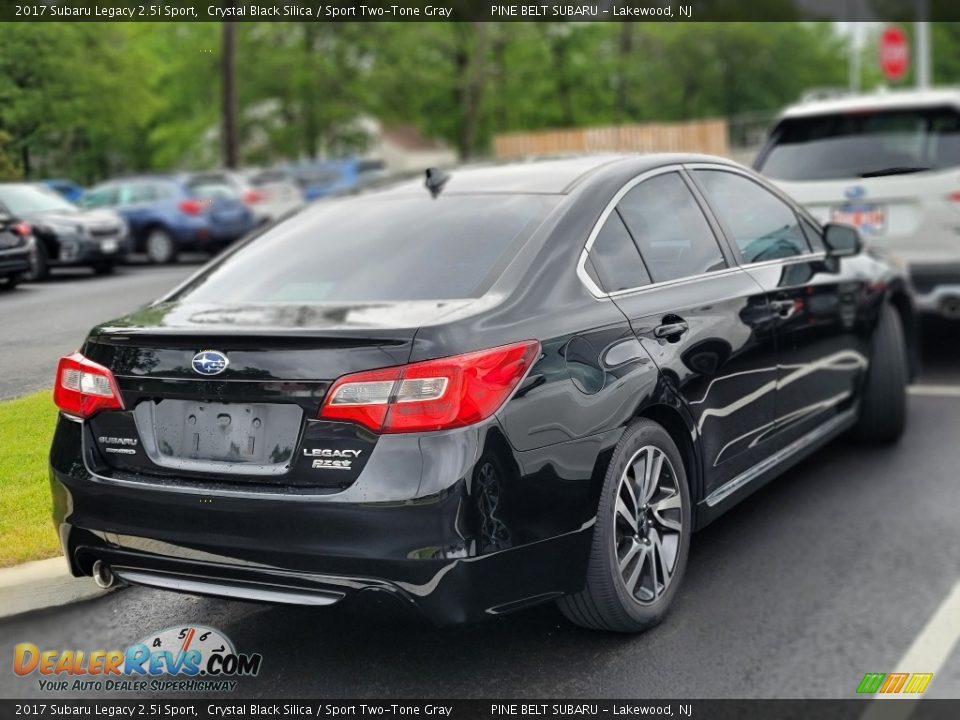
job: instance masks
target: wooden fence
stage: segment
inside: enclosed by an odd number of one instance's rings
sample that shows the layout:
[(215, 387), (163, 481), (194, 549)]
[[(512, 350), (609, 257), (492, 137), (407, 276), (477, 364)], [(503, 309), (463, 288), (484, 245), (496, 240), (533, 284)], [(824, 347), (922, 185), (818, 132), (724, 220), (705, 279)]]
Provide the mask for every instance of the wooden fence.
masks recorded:
[(495, 135), (493, 143), (495, 157), (503, 159), (530, 156), (608, 152), (697, 152), (724, 156), (728, 154), (728, 127), (726, 119), (707, 119), (672, 123), (655, 123), (572, 129), (546, 130), (521, 133), (507, 133)]

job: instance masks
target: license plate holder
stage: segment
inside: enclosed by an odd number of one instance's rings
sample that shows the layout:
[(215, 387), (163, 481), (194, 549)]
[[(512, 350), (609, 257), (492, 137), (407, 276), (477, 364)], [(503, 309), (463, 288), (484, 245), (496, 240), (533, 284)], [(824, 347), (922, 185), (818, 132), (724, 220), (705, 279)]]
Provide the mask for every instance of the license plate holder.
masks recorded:
[(100, 248), (102, 252), (107, 253), (115, 253), (119, 248), (119, 241), (116, 239), (105, 239), (100, 242)]
[(137, 406), (135, 414), (140, 435), (150, 434), (152, 442), (144, 443), (144, 448), (156, 464), (175, 465), (184, 461), (194, 461), (258, 466), (264, 469), (290, 466), (299, 436), (303, 412), (299, 407), (291, 404), (269, 403), (242, 404), (236, 403), (199, 402), (167, 399), (159, 402), (144, 402)]

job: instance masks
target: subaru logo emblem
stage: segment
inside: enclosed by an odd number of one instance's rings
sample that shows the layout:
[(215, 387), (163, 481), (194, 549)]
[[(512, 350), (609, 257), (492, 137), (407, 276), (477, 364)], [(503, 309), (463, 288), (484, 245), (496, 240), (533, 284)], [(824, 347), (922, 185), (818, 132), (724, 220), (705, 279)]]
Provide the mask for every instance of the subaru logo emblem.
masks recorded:
[(865, 188), (861, 186), (851, 186), (845, 190), (845, 197), (852, 200), (857, 199), (864, 197), (865, 193)]
[(229, 360), (223, 353), (213, 350), (205, 350), (197, 353), (192, 359), (192, 367), (194, 371), (200, 374), (209, 376), (216, 375), (224, 371), (229, 366)]

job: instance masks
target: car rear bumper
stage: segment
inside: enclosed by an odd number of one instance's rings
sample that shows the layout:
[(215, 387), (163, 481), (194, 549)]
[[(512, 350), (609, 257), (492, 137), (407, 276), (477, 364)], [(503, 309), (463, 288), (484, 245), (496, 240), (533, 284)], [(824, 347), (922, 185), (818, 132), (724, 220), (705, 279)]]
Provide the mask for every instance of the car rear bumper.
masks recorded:
[(29, 250), (25, 247), (8, 250), (0, 250), (0, 277), (25, 272), (30, 269), (29, 254)]
[(960, 263), (953, 264), (949, 263), (930, 264), (919, 263), (910, 265), (910, 274), (916, 293), (916, 307), (922, 313), (939, 315), (952, 319), (960, 319)]
[(100, 560), (128, 582), (184, 592), (270, 602), (327, 605), (374, 593), (389, 596), (418, 610), (438, 624), (472, 621), (546, 601), (581, 588), (592, 538), (593, 517), (574, 521), (569, 513), (563, 517), (567, 527), (553, 526), (536, 536), (510, 537), (508, 532), (490, 540), (488, 526), (503, 519), (482, 514), (492, 504), (477, 497), (477, 486), (452, 464), (443, 462), (451, 482), (429, 494), (378, 501), (367, 493), (299, 494), (184, 492), (137, 478), (125, 481), (89, 471), (81, 436), (86, 425), (60, 418), (51, 455), (51, 482), (55, 524), (74, 575), (91, 575), (94, 561)]

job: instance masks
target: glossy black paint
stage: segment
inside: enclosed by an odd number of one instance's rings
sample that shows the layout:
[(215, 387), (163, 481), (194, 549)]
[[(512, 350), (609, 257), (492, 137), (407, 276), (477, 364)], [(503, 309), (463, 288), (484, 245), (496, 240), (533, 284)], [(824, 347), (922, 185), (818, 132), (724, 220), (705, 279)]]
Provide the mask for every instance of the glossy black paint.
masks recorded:
[[(125, 407), (82, 422), (60, 416), (50, 457), (55, 519), (75, 574), (89, 574), (95, 559), (168, 577), (199, 577), (229, 585), (304, 588), (335, 597), (366, 591), (388, 593), (442, 623), (471, 620), (536, 604), (582, 588), (603, 474), (623, 430), (640, 415), (663, 424), (681, 449), (695, 502), (694, 521), (699, 527), (783, 469), (777, 467), (719, 503), (704, 502), (717, 490), (826, 419), (855, 408), (873, 330), (881, 304), (892, 300), (912, 328), (912, 299), (899, 271), (866, 253), (844, 258), (814, 256), (739, 267), (725, 231), (702, 194), (696, 193), (729, 266), (722, 272), (638, 289), (612, 298), (594, 296), (575, 271), (584, 244), (608, 203), (627, 182), (660, 166), (727, 162), (698, 156), (650, 156), (569, 161), (455, 173), (444, 192), (527, 192), (563, 193), (562, 203), (519, 249), (483, 298), (467, 300), (339, 305), (195, 305), (178, 290), (145, 309), (93, 329), (81, 352), (115, 372)], [(380, 436), (351, 424), (315, 419), (331, 381), (346, 373), (451, 355), (531, 339), (541, 342), (541, 354), (510, 400), (495, 415), (478, 425), (442, 432)], [(162, 467), (144, 449), (142, 408), (170, 401), (243, 408), (278, 402), (298, 407), (303, 417), (290, 461), (278, 473), (253, 465)], [(363, 460), (346, 473), (312, 470), (303, 452), (318, 447), (358, 450)], [(231, 359), (226, 371), (211, 379), (190, 370), (194, 352), (216, 348)], [(135, 453), (109, 452), (115, 437), (136, 438)], [(227, 264), (243, 243), (213, 265)], [(204, 269), (187, 284), (203, 283)]]

